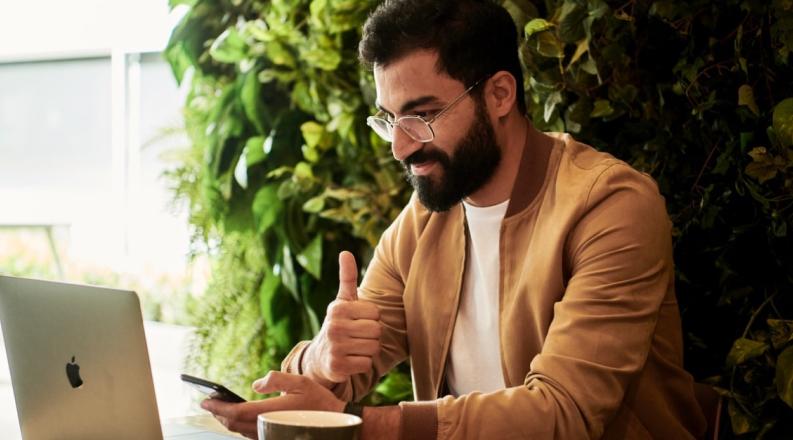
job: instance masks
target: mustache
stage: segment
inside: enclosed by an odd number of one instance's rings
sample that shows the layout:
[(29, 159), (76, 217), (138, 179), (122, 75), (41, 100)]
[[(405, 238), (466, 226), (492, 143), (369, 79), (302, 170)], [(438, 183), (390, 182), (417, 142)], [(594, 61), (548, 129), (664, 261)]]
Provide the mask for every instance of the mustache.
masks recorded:
[(450, 161), (449, 157), (442, 151), (438, 149), (425, 147), (415, 152), (401, 162), (406, 169), (409, 169), (410, 165), (432, 161), (436, 161), (444, 165), (449, 163)]

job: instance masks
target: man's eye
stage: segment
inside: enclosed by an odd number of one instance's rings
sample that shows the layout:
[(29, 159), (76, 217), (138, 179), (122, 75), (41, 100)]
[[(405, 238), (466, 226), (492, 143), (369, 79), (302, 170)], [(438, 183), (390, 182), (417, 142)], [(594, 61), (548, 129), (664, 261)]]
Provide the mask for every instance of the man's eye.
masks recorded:
[(434, 111), (429, 110), (427, 111), (417, 111), (413, 112), (413, 115), (416, 116), (423, 118), (427, 118), (431, 116), (436, 112)]

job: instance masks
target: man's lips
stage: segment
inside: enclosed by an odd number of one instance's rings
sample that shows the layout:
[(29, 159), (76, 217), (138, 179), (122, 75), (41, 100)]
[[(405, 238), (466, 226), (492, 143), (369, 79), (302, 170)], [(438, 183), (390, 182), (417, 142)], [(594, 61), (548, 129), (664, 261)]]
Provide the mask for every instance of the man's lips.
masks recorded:
[(410, 165), (410, 170), (413, 175), (417, 176), (421, 176), (429, 174), (434, 166), (435, 166), (437, 162), (433, 160), (429, 160), (427, 161), (418, 163), (414, 163)]

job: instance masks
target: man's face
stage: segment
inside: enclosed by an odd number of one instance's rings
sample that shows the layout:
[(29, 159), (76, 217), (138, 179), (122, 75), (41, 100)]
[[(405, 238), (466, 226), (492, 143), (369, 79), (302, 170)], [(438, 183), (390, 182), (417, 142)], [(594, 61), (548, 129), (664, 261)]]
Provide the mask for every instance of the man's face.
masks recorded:
[[(496, 142), (493, 128), (483, 103), (477, 103), (473, 97), (467, 96), (432, 124), (436, 139), (427, 143), (416, 142), (399, 128), (395, 128), (392, 148), (393, 156), (403, 164), (408, 179), (416, 191), (422, 204), (432, 211), (444, 211), (483, 186), (492, 176), (500, 161), (500, 148)], [(407, 115), (419, 115), (429, 120), (440, 110), (466, 90), (463, 84), (436, 70), (437, 55), (432, 52), (420, 51), (410, 54), (384, 67), (375, 66), (375, 79), (379, 106), (391, 120)]]

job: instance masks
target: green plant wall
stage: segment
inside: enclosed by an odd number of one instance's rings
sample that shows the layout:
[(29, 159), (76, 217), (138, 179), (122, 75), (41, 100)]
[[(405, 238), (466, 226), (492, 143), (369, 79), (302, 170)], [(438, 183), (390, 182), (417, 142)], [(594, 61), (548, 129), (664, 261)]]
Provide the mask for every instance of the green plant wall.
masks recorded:
[[(531, 120), (541, 129), (567, 132), (646, 171), (658, 181), (673, 221), (678, 294), (684, 325), (687, 367), (698, 380), (714, 383), (726, 397), (732, 436), (751, 438), (793, 437), (793, 239), (793, 67), (793, 0), (752, 1), (744, 0), (701, 1), (502, 0), (523, 32), (520, 53), (526, 71), (525, 86)], [(242, 0), (171, 0), (171, 4), (189, 10), (171, 36), (166, 55), (177, 79), (191, 89), (183, 110), (192, 145), (169, 174), (177, 197), (189, 207), (196, 251), (213, 254), (215, 278), (195, 316), (199, 331), (193, 358), (194, 367), (246, 390), (251, 379), (276, 366), (295, 341), (314, 335), (337, 288), (336, 253), (343, 248), (352, 250), (364, 268), (380, 234), (407, 201), (409, 190), (387, 146), (368, 130), (364, 119), (375, 110), (372, 76), (358, 65), (356, 50), (362, 24), (377, 1), (330, 0), (268, 1)], [(372, 398), (374, 403), (410, 397), (408, 376), (400, 373), (391, 375)]]

